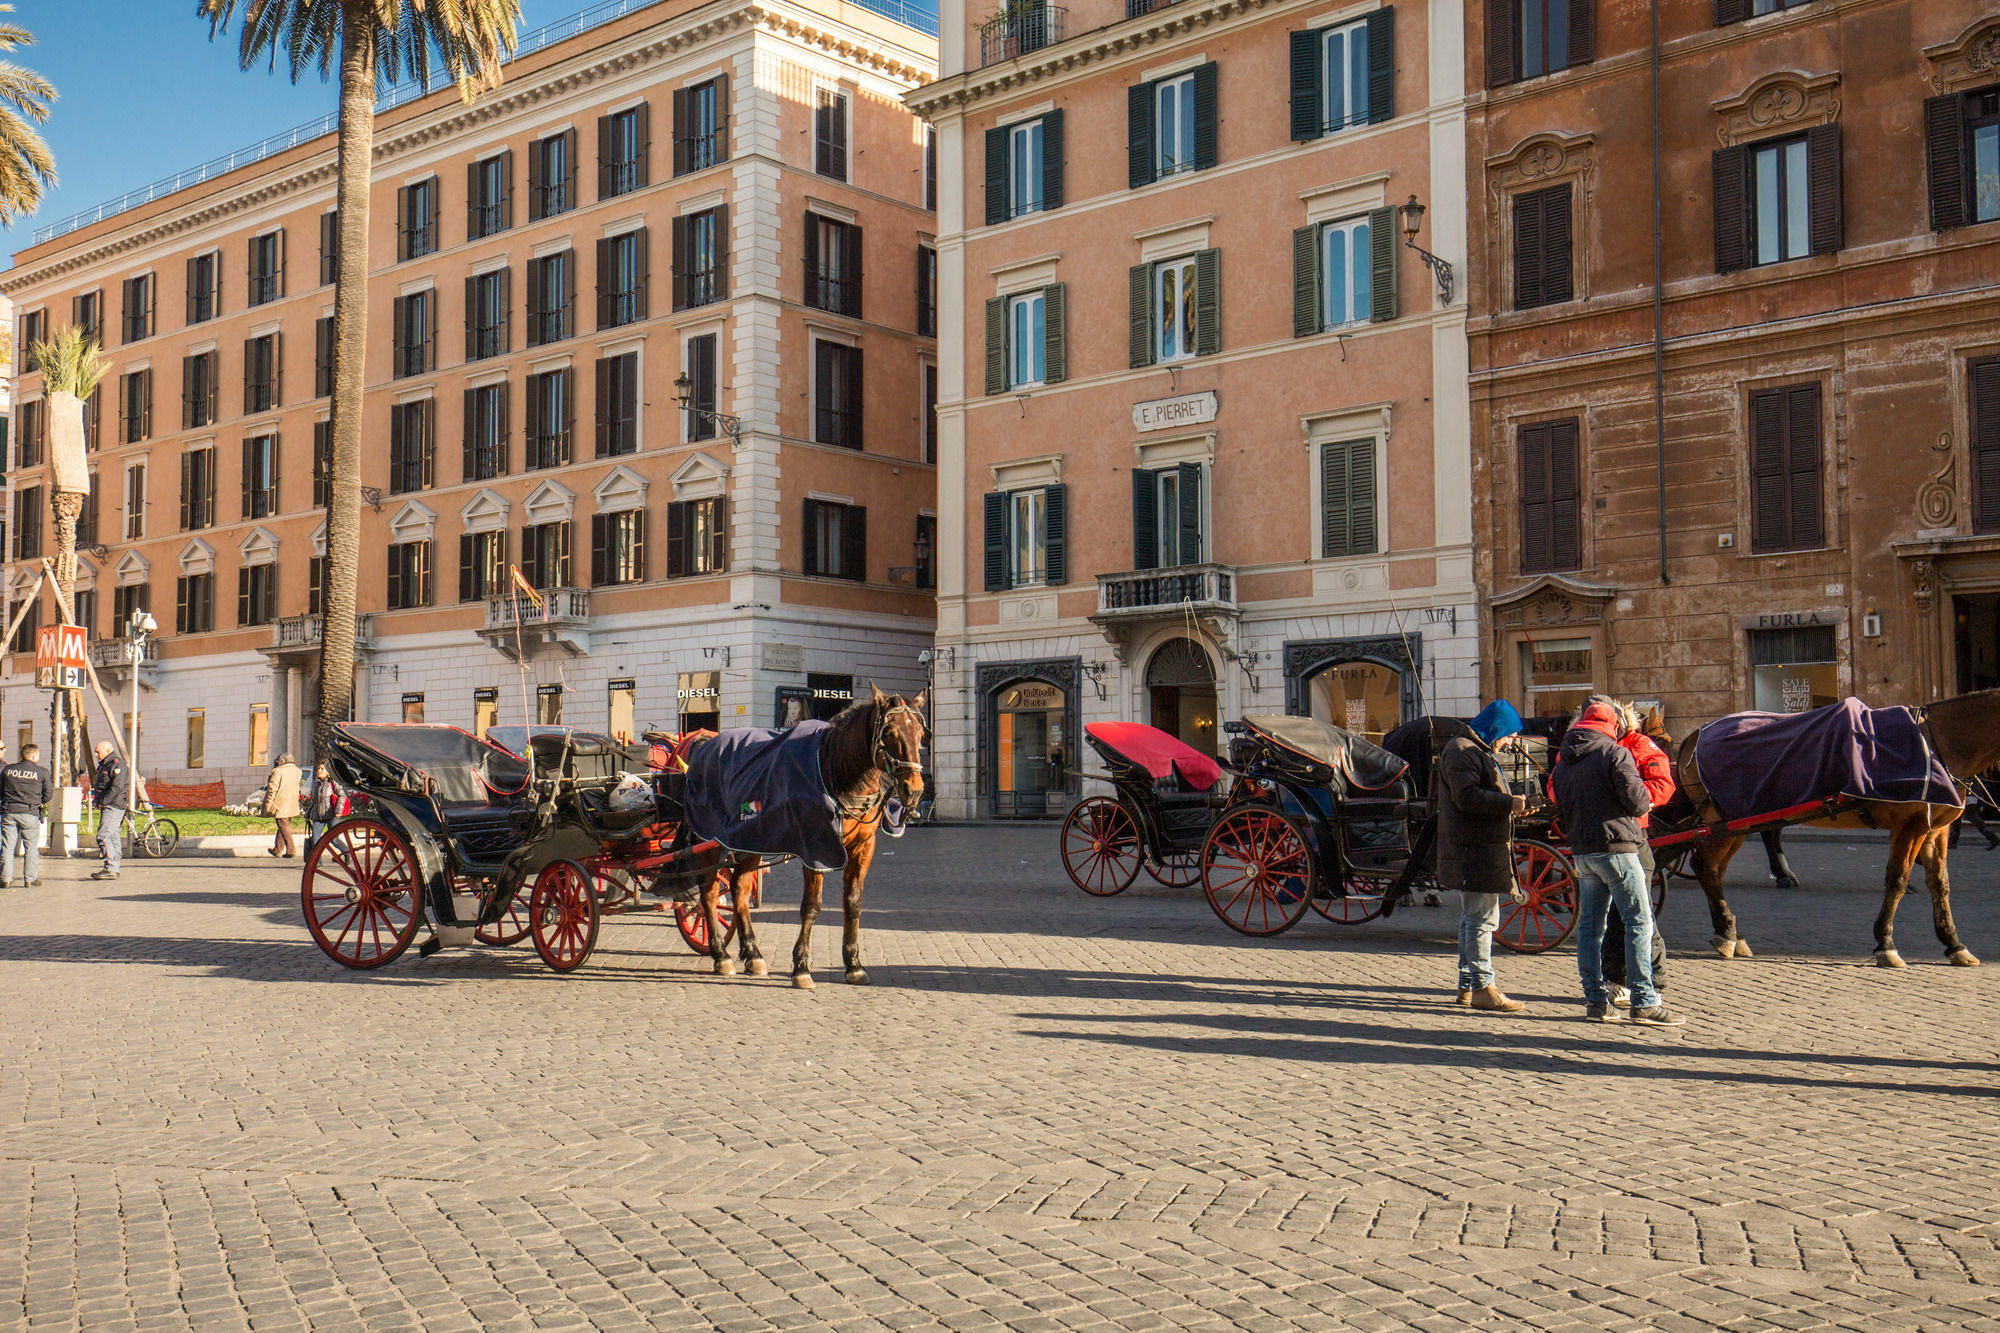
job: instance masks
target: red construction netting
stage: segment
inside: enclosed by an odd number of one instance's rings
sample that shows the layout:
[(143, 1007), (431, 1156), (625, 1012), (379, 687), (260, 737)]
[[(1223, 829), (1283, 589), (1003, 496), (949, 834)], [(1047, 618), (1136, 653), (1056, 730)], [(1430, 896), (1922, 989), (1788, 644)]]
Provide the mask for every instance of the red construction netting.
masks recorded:
[(218, 809), (228, 803), (224, 783), (220, 781), (203, 784), (178, 784), (155, 780), (145, 782), (146, 793), (156, 807), (170, 810)]

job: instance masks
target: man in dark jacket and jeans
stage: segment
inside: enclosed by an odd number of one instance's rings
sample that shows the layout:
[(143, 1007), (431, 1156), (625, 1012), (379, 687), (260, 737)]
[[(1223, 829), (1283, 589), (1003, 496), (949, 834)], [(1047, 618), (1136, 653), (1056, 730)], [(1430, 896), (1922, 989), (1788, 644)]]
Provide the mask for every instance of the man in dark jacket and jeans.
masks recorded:
[(27, 882), (39, 886), (39, 845), (43, 815), (54, 791), (51, 774), (38, 763), (40, 747), (32, 742), (22, 747), (21, 759), (0, 769), (0, 887), (11, 886), (13, 879), (14, 858), (18, 847), (23, 853)]
[(1501, 898), (1513, 892), (1512, 821), (1525, 807), (1525, 801), (1508, 790), (1494, 758), (1494, 749), (1521, 729), (1519, 713), (1503, 701), (1488, 707), (1469, 725), (1439, 722), (1438, 727), (1462, 728), (1439, 752), (1432, 778), (1439, 824), (1437, 864), (1440, 888), (1461, 892), (1457, 1004), (1484, 1011), (1516, 1014), (1527, 1006), (1509, 997), (1497, 986), (1491, 963), (1491, 940), (1499, 920)]
[(111, 741), (101, 741), (95, 748), (97, 763), (91, 787), (92, 800), (99, 813), (98, 841), (103, 863), (101, 869), (93, 874), (92, 879), (116, 879), (120, 875), (122, 847), (122, 825), (131, 806), (131, 790), (130, 773)]
[(1650, 812), (1651, 803), (1631, 752), (1618, 743), (1625, 724), (1621, 710), (1609, 703), (1591, 702), (1564, 738), (1551, 784), (1579, 878), (1578, 967), (1591, 1021), (1613, 1021), (1609, 991), (1603, 974), (1601, 950), (1610, 904), (1615, 899), (1625, 926), (1628, 983), (1631, 991), (1630, 1020), (1648, 1026), (1678, 1026), (1685, 1021), (1662, 1006), (1652, 979), (1652, 915), (1646, 880), (1638, 853), (1646, 837), (1639, 820)]

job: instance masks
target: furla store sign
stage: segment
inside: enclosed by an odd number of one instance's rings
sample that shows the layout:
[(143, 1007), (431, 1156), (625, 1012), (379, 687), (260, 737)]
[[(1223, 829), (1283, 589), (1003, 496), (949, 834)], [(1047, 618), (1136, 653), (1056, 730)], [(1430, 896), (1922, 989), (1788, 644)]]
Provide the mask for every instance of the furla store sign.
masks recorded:
[(1214, 390), (1136, 403), (1131, 411), (1135, 430), (1146, 432), (1200, 425), (1214, 421), (1218, 414), (1218, 395)]

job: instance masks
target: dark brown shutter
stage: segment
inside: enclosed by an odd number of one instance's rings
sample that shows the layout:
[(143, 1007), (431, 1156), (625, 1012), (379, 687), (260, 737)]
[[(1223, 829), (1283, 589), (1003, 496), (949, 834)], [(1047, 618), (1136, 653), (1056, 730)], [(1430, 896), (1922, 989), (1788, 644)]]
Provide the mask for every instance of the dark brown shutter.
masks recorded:
[(1128, 187), (1135, 189), (1151, 183), (1155, 178), (1154, 85), (1148, 81), (1128, 88)]
[(809, 212), (805, 214), (803, 255), (805, 276), (803, 299), (805, 305), (817, 308), (826, 308), (826, 295), (823, 291), (821, 280), (820, 242), (821, 222), (816, 215)]
[[(197, 259), (189, 259), (186, 263), (186, 297), (185, 322), (190, 325), (197, 322), (198, 282)], [(23, 347), (23, 356), (31, 355), (31, 349)]]
[(863, 233), (860, 225), (844, 224), (839, 232), (842, 247), (843, 283), (840, 304), (840, 312), (855, 318), (863, 317)]
[(479, 307), (479, 277), (475, 275), (466, 277), (464, 286), (465, 338), (464, 360), (471, 361), (479, 359), (478, 334), (481, 321), (481, 313)]
[(1064, 111), (1056, 108), (1042, 116), (1042, 151), (1041, 168), (1042, 202), (1044, 211), (1060, 208), (1064, 202)]
[(477, 465), (475, 444), (477, 433), (477, 389), (468, 388), (463, 391), (462, 454), (462, 480), (469, 482), (477, 480)]
[(611, 437), (612, 377), (611, 373), (612, 359), (607, 358), (596, 360), (594, 368), (594, 416), (595, 456), (606, 457), (610, 453)]
[(255, 362), (256, 339), (246, 338), (243, 344), (243, 390), (244, 396), (243, 413), (247, 415), (259, 410), (256, 399), (256, 393), (259, 382)]
[(591, 515), (590, 583), (594, 587), (609, 582), (607, 554), (607, 528), (610, 515), (599, 513)]
[(689, 106), (690, 100), (688, 87), (673, 89), (671, 96), (672, 173), (677, 177), (688, 172), (690, 153)]
[(1566, 183), (1542, 189), (1543, 255), (1543, 293), (1546, 303), (1560, 303), (1573, 299), (1574, 292), (1572, 218), (1572, 184)]
[(649, 228), (642, 227), (630, 234), (634, 251), (634, 285), (631, 295), (632, 316), (636, 320), (643, 320), (649, 317), (649, 261), (650, 243)]
[[(180, 518), (179, 526), (182, 531), (190, 530), (192, 514), (192, 453), (183, 453), (181, 457)], [(24, 526), (17, 517), (17, 532)]]
[(1159, 518), (1156, 473), (1151, 469), (1134, 468), (1132, 472), (1133, 493), (1132, 498), (1133, 563), (1135, 571), (1157, 568), (1159, 558), (1158, 527)]
[(1748, 154), (1746, 146), (1738, 145), (1716, 151), (1713, 155), (1713, 203), (1715, 260), (1717, 273), (1730, 273), (1748, 268), (1750, 256), (1748, 230), (1747, 188)]
[(1967, 213), (1963, 104), (1959, 93), (1925, 99), (1924, 108), (1927, 171), (1931, 226), (1934, 231), (1966, 225)]
[(2000, 529), (2000, 356), (1972, 362), (1968, 367), (1971, 438), (1970, 446), (1975, 531), (1986, 532)]
[(1552, 527), (1549, 488), (1549, 463), (1551, 423), (1539, 422), (1518, 427), (1518, 446), (1520, 458), (1521, 514), (1521, 546), (1520, 569), (1523, 574), (1546, 572), (1552, 568)]
[(406, 261), (410, 256), (412, 236), (410, 204), (411, 186), (398, 187), (396, 199), (397, 245), (397, 262)]
[(1324, 130), (1321, 87), (1323, 57), (1321, 32), (1315, 28), (1289, 32), (1290, 138), (1295, 141), (1311, 141), (1323, 136)]
[(476, 557), (474, 533), (462, 533), (459, 542), (459, 601), (464, 602), (472, 600), (474, 595), (474, 574)]
[(150, 438), (152, 430), (151, 419), (153, 373), (150, 368), (140, 373), (141, 379), (141, 439)]
[(1573, 570), (1581, 567), (1580, 534), (1580, 422), (1572, 418), (1551, 423), (1549, 434), (1549, 503), (1551, 524), (1550, 550), (1553, 569)]
[(1011, 128), (1003, 126), (990, 128), (984, 133), (985, 154), (984, 171), (985, 193), (985, 221), (988, 226), (998, 225), (1008, 220), (1011, 210), (1011, 197), (1009, 189), (1008, 139)]
[(1568, 10), (1567, 66), (1575, 66), (1590, 63), (1594, 60), (1594, 36), (1595, 0), (1567, 0)]
[(642, 188), (650, 185), (650, 144), (649, 103), (643, 102), (631, 111), (635, 125), (634, 137), (635, 157), (632, 163), (634, 188)]
[(719, 162), (729, 157), (730, 104), (729, 99), (729, 74), (723, 73), (716, 76), (711, 81), (714, 86), (716, 133), (715, 159)]
[(1514, 308), (1518, 310), (1544, 305), (1543, 284), (1544, 245), (1543, 212), (1543, 191), (1522, 191), (1513, 197), (1514, 293)]
[(529, 145), (529, 222), (539, 220), (545, 215), (544, 204), (544, 191), (545, 141), (537, 140)]
[(728, 498), (719, 496), (707, 502), (711, 506), (710, 543), (708, 572), (716, 573), (725, 572), (728, 564)]
[(1752, 551), (1782, 550), (1788, 545), (1786, 529), (1789, 507), (1785, 493), (1787, 477), (1783, 390), (1757, 390), (1750, 395), (1752, 515)]
[(1486, 47), (1485, 52), (1487, 83), (1489, 87), (1498, 87), (1517, 81), (1518, 52), (1514, 21), (1516, 0), (1486, 0)]
[(600, 330), (610, 327), (615, 321), (615, 292), (612, 284), (613, 276), (613, 256), (617, 238), (605, 237), (596, 241), (596, 282), (597, 326)]
[(467, 165), (466, 179), (467, 241), (478, 239), (482, 235), (479, 181), (481, 163), (475, 160)]
[(1807, 157), (1809, 248), (1811, 254), (1832, 254), (1842, 249), (1844, 238), (1844, 216), (1842, 194), (1841, 134), (1838, 123), (1813, 126), (1807, 133)]
[(251, 518), (253, 510), (254, 447), (256, 442), (254, 439), (244, 439), (241, 446), (242, 460), (241, 495), (242, 511), (241, 517), (245, 519)]
[(676, 501), (667, 503), (667, 539), (666, 576), (670, 578), (685, 577), (689, 572), (688, 528), (693, 501)]
[(615, 166), (612, 156), (612, 115), (597, 117), (598, 199), (609, 198), (616, 193)]
[(269, 335), (271, 347), (269, 372), (270, 378), (270, 404), (274, 409), (282, 406), (284, 402), (283, 389), (283, 335), (281, 331)]
[(212, 351), (204, 354), (205, 368), (205, 423), (212, 424), (218, 419), (219, 393), (219, 353)]
[(843, 515), (842, 576), (860, 582), (867, 581), (866, 534), (866, 508), (862, 506), (847, 506)]
[(1746, 20), (1750, 16), (1751, 0), (1714, 0), (1714, 16), (1715, 26), (1721, 26)]
[(1789, 508), (1789, 545), (1798, 548), (1814, 548), (1824, 545), (1823, 511), (1821, 501), (1822, 439), (1821, 388), (1817, 382), (1786, 389), (1787, 485)]
[(688, 249), (689, 226), (687, 215), (679, 215), (672, 218), (670, 244), (671, 248), (671, 308), (676, 311), (687, 308), (687, 277), (690, 260)]
[(807, 497), (803, 502), (802, 533), (802, 557), (801, 570), (804, 575), (811, 576), (818, 574), (817, 555), (819, 520), (818, 512), (819, 502)]

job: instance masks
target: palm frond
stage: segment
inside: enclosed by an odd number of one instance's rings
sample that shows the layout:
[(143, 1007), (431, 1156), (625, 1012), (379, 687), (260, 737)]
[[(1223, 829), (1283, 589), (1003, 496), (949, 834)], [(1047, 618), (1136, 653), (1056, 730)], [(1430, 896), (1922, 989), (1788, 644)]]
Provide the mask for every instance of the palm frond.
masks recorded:
[[(435, 60), (469, 102), (481, 90), (498, 86), (504, 59), (515, 51), (521, 19), (520, 0), (370, 0), (379, 78), (389, 85), (410, 78), (428, 85)], [(275, 69), (282, 52), (294, 82), (315, 67), (323, 79), (331, 77), (347, 34), (346, 9), (340, 0), (198, 0), (197, 15), (209, 21), (211, 41), (225, 34), (241, 8), (238, 54), (242, 69), (266, 62)]]
[(45, 389), (49, 392), (66, 392), (86, 400), (99, 385), (108, 366), (101, 354), (101, 344), (74, 325), (51, 339), (37, 340), (31, 345), (30, 354), (42, 369)]
[(11, 62), (0, 61), (0, 101), (11, 103), (38, 124), (46, 124), (50, 111), (50, 103), (58, 99), (56, 90), (45, 78)]

